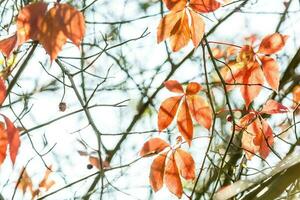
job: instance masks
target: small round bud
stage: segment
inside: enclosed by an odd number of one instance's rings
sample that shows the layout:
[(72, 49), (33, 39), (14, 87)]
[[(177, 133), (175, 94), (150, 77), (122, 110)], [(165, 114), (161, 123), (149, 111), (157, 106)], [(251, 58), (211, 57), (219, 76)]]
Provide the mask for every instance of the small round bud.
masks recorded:
[(231, 115), (227, 115), (226, 119), (228, 122), (232, 122), (233, 120), (232, 116)]
[(59, 105), (59, 109), (62, 113), (63, 112), (66, 110), (66, 103), (64, 102), (60, 102)]
[(92, 169), (93, 167), (93, 165), (89, 164), (87, 165), (87, 169)]

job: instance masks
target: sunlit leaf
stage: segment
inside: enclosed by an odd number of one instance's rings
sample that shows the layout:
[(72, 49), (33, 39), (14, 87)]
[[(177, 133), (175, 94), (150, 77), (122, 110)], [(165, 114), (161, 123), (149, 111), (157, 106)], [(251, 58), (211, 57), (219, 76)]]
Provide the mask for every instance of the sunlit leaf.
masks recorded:
[(144, 144), (140, 152), (140, 156), (144, 156), (148, 154), (155, 153), (155, 154), (159, 153), (165, 149), (165, 148), (169, 147), (169, 144), (163, 140), (159, 138), (151, 138), (151, 139), (144, 143)]
[(164, 177), (164, 181), (169, 191), (174, 194), (180, 199), (183, 193), (183, 190), (180, 177), (179, 178), (179, 174), (177, 166), (174, 158), (174, 154), (172, 153), (168, 158), (166, 162)]
[(188, 105), (186, 100), (184, 98), (184, 100), (179, 110), (177, 120), (177, 125), (179, 130), (181, 134), (188, 143), (190, 145), (193, 138), (193, 125), (191, 116), (189, 110)]
[(279, 33), (273, 33), (275, 34), (266, 35), (268, 36), (264, 37), (259, 47), (258, 53), (271, 54), (273, 54), (277, 52), (282, 49), (285, 45), (286, 41), (288, 38), (288, 36), (287, 35), (283, 35)]
[(190, 0), (190, 7), (194, 10), (198, 12), (205, 13), (213, 12), (214, 11), (220, 7), (221, 5), (222, 4), (215, 0)]
[(153, 160), (151, 167), (149, 179), (150, 180), (150, 184), (153, 190), (156, 192), (162, 188), (164, 180), (165, 166), (165, 161), (167, 157), (167, 153), (169, 152), (165, 152), (160, 154)]
[(279, 68), (276, 61), (272, 58), (267, 56), (264, 56), (260, 59), (262, 63), (262, 67), (264, 75), (268, 83), (274, 91), (277, 91), (279, 86), (279, 78), (280, 74), (279, 72)]
[(289, 109), (285, 106), (280, 103), (279, 103), (276, 101), (271, 99), (269, 100), (264, 104), (262, 109), (261, 112), (262, 113), (271, 114), (269, 115), (273, 114), (280, 113), (285, 113), (289, 111)]
[(174, 154), (176, 163), (181, 176), (185, 179), (189, 180), (193, 180), (195, 177), (195, 164), (192, 156), (187, 152), (179, 148), (177, 148)]
[(167, 89), (172, 92), (179, 93), (183, 93), (184, 91), (182, 86), (178, 81), (174, 80), (167, 80), (169, 81), (165, 81), (164, 84)]
[(174, 96), (176, 97), (171, 97), (162, 102), (158, 114), (158, 127), (159, 131), (161, 131), (168, 127), (171, 123), (173, 120), (175, 116), (179, 105), (182, 98), (182, 96)]

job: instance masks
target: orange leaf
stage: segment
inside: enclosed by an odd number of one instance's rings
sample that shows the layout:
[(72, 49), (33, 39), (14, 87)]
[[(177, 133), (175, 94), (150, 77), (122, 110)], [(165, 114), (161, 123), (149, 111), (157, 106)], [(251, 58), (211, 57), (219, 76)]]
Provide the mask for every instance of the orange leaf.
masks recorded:
[(245, 75), (246, 67), (245, 67), (243, 62), (231, 62), (222, 68), (220, 72), (224, 80), (227, 84), (232, 84), (232, 85), (226, 85), (226, 89), (229, 91), (235, 88), (238, 85), (234, 85), (233, 84), (238, 83), (242, 83), (243, 77)]
[(7, 38), (0, 41), (0, 50), (4, 55), (5, 57), (9, 57), (11, 53), (15, 48), (17, 44), (17, 38), (16, 34), (13, 35)]
[(144, 156), (151, 153), (155, 153), (155, 154), (159, 153), (165, 149), (165, 148), (169, 147), (169, 144), (163, 140), (159, 138), (153, 138), (144, 143), (144, 144), (141, 151), (140, 152), (140, 156)]
[(4, 118), (6, 125), (6, 129), (9, 146), (10, 157), (14, 165), (15, 161), (18, 151), (20, 144), (19, 131), (14, 125), (6, 116), (2, 115)]
[(289, 111), (288, 108), (283, 105), (282, 104), (275, 101), (271, 99), (267, 101), (264, 105), (262, 109), (261, 113), (272, 114), (281, 113), (285, 113)]
[(153, 190), (156, 192), (162, 188), (163, 184), (164, 173), (165, 167), (165, 162), (168, 152), (164, 152), (164, 153), (158, 155), (153, 161), (151, 167), (149, 179), (150, 180), (150, 184)]
[(212, 111), (210, 107), (206, 101), (201, 97), (197, 95), (191, 95), (186, 97), (187, 99), (188, 105), (194, 119), (201, 125), (207, 129), (210, 129), (212, 121)]
[(47, 10), (47, 8), (48, 4), (43, 2), (37, 2), (39, 3), (34, 3), (26, 6), (22, 8), (17, 17), (16, 23), (17, 27), (18, 46), (30, 39), (35, 40), (37, 40), (38, 29), (37, 25), (38, 23), (38, 19), (43, 18)]
[(300, 85), (295, 86), (293, 89), (293, 93), (292, 91), (293, 95), (293, 101), (296, 103), (300, 103)]
[(186, 91), (186, 95), (194, 95), (198, 93), (202, 88), (202, 87), (199, 83), (195, 82), (190, 82), (187, 86)]
[(7, 135), (4, 125), (4, 123), (0, 122), (0, 165), (2, 164), (6, 157), (7, 145), (8, 144)]
[(280, 76), (279, 72), (279, 68), (276, 61), (272, 58), (267, 56), (264, 56), (260, 59), (262, 63), (262, 67), (264, 75), (267, 81), (274, 91), (278, 91), (279, 83), (279, 76)]
[[(262, 88), (261, 86), (264, 82), (263, 77), (263, 73), (257, 62), (256, 62), (252, 64), (254, 65), (248, 68), (243, 77), (242, 84), (246, 84), (245, 85), (241, 85), (240, 90), (245, 102), (247, 108), (254, 99), (256, 97), (257, 97), (260, 92)], [(256, 84), (260, 84), (261, 85), (256, 85)]]
[(7, 92), (4, 80), (1, 78), (0, 79), (0, 107), (5, 100)]
[(268, 36), (264, 37), (259, 47), (258, 53), (271, 54), (273, 54), (277, 52), (283, 48), (285, 44), (288, 37), (287, 35), (282, 35), (278, 33), (273, 33), (275, 34), (266, 35)]
[(175, 51), (179, 51), (182, 48), (187, 45), (191, 37), (191, 33), (189, 28), (188, 17), (188, 16), (184, 9), (180, 20), (178, 20), (173, 29), (171, 32), (170, 40), (172, 51), (177, 52)]
[(168, 158), (166, 164), (164, 176), (164, 181), (166, 185), (170, 192), (174, 194), (179, 198), (181, 198), (183, 191), (182, 185), (181, 182), (181, 178), (180, 180), (178, 169), (174, 158), (174, 154), (172, 153)]
[(192, 156), (187, 152), (183, 150), (178, 148), (175, 152), (174, 154), (176, 163), (178, 167), (180, 174), (182, 177), (188, 180), (191, 180), (195, 178), (195, 164)]
[(18, 185), (18, 187), (23, 193), (24, 194), (26, 192), (27, 188), (31, 191), (29, 192), (33, 192), (33, 186), (32, 181), (28, 174), (27, 173), (26, 169), (23, 168), (22, 171), (22, 175), (20, 181)]
[(202, 39), (204, 34), (205, 28), (205, 24), (201, 16), (193, 11), (193, 10), (190, 11), (191, 19), (191, 26), (190, 28), (191, 32), (191, 36), (194, 46), (194, 47), (198, 47), (198, 46)]
[(163, 1), (168, 9), (174, 11), (176, 11), (184, 9), (185, 5), (187, 4), (187, 0), (163, 0)]
[(190, 113), (188, 107), (188, 105), (186, 100), (185, 98), (179, 110), (177, 120), (177, 125), (179, 130), (181, 134), (188, 143), (190, 145), (193, 138), (193, 125)]
[(265, 159), (269, 155), (270, 151), (270, 147), (273, 145), (274, 141), (273, 132), (271, 128), (267, 122), (263, 119), (261, 119), (259, 123), (260, 123), (261, 130), (260, 128), (260, 134), (257, 134), (256, 138), (253, 140), (254, 144), (260, 146), (259, 151), (260, 156)]
[(167, 89), (172, 92), (179, 93), (184, 93), (184, 91), (180, 83), (176, 80), (167, 80), (169, 81), (165, 81), (164, 84)]
[(66, 42), (68, 37), (77, 47), (83, 38), (85, 30), (85, 26), (84, 19), (83, 15), (78, 11), (72, 7), (66, 4), (57, 4), (48, 11), (44, 18), (38, 21), (39, 34), (37, 35), (38, 41), (42, 44), (46, 51), (50, 56), (52, 60), (56, 59), (58, 53), (61, 51), (62, 47)]
[[(55, 184), (55, 181), (51, 180), (49, 180), (49, 176), (51, 172), (49, 169), (47, 169), (43, 178), (39, 184), (39, 188), (45, 188), (46, 192), (47, 191)], [(49, 168), (51, 169), (51, 165)]]
[(158, 127), (159, 131), (161, 131), (168, 127), (171, 123), (173, 120), (175, 116), (180, 102), (182, 98), (182, 96), (174, 96), (176, 97), (171, 97), (162, 102), (158, 114)]
[(176, 24), (180, 19), (182, 15), (182, 11), (180, 12), (171, 12), (163, 17), (160, 21), (159, 25), (157, 29), (157, 43), (159, 43), (165, 40), (173, 34), (174, 34), (174, 32), (173, 30)]
[(221, 5), (218, 1), (214, 0), (190, 0), (190, 7), (194, 10), (198, 12), (205, 13), (212, 12), (219, 8)]

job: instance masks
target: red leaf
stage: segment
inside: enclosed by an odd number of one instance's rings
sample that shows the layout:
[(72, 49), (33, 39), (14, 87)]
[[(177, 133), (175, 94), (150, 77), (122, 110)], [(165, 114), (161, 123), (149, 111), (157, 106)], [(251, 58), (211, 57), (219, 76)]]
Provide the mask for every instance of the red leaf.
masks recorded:
[(186, 97), (187, 99), (188, 105), (194, 119), (201, 125), (207, 129), (210, 129), (212, 121), (212, 111), (210, 107), (206, 101), (201, 97), (197, 95), (191, 95)]
[(218, 1), (214, 0), (190, 0), (190, 7), (194, 10), (198, 12), (205, 13), (212, 12), (219, 8), (221, 5)]
[(144, 144), (140, 152), (140, 156), (144, 156), (151, 153), (155, 153), (155, 154), (159, 153), (165, 149), (165, 148), (169, 147), (169, 144), (163, 140), (159, 138), (153, 138), (144, 143)]
[(300, 103), (300, 85), (295, 86), (293, 89), (293, 93), (292, 91), (293, 95), (293, 101), (296, 103)]
[(183, 12), (170, 12), (170, 13), (164, 16), (160, 21), (159, 25), (157, 29), (157, 43), (159, 43), (165, 40), (173, 34), (176, 32), (173, 30), (177, 22), (181, 19)]
[(174, 154), (176, 163), (178, 167), (180, 174), (182, 177), (188, 180), (191, 180), (195, 178), (195, 164), (192, 156), (187, 152), (183, 150), (178, 148), (175, 152)]
[(9, 57), (12, 51), (16, 48), (17, 44), (17, 38), (16, 34), (13, 35), (7, 38), (0, 41), (0, 50), (4, 55), (5, 57)]
[(168, 152), (164, 152), (164, 153), (158, 155), (153, 161), (151, 167), (149, 179), (150, 179), (150, 184), (153, 190), (156, 192), (162, 188), (163, 184), (164, 175), (165, 169), (165, 162)]
[(171, 33), (170, 40), (172, 51), (174, 52), (178, 51), (185, 46), (186, 46), (191, 38), (191, 33), (189, 28), (188, 17), (188, 16), (184, 9), (183, 11), (183, 15), (180, 20), (178, 20), (173, 29)]
[(190, 82), (187, 86), (186, 91), (186, 95), (193, 95), (197, 94), (201, 89), (202, 91), (202, 87), (199, 83), (195, 82)]
[[(245, 101), (246, 107), (248, 108), (250, 104), (254, 99), (256, 97), (257, 97), (260, 92), (262, 88), (261, 85), (263, 85), (264, 82), (263, 77), (263, 73), (257, 62), (253, 63), (253, 66), (248, 67), (248, 68), (243, 77), (242, 83), (246, 85), (241, 85), (240, 90), (243, 97)], [(259, 85), (256, 85), (257, 84), (261, 84)], [(252, 84), (253, 84), (255, 85), (251, 85)]]
[(190, 28), (191, 32), (191, 36), (194, 46), (194, 47), (198, 47), (203, 37), (205, 29), (205, 24), (201, 16), (193, 11), (193, 10), (190, 11), (191, 19), (191, 24)]
[(168, 127), (171, 123), (173, 120), (175, 116), (180, 102), (182, 98), (182, 96), (174, 96), (176, 97), (171, 97), (162, 102), (158, 114), (158, 127), (159, 131), (161, 131)]
[(279, 72), (279, 68), (276, 61), (272, 58), (267, 56), (264, 56), (260, 59), (262, 63), (262, 67), (264, 75), (267, 81), (274, 91), (278, 91), (279, 83), (279, 76), (280, 76)]
[(43, 2), (39, 2), (37, 3), (33, 3), (22, 8), (17, 17), (16, 23), (17, 27), (18, 46), (30, 39), (35, 40), (37, 40), (38, 29), (37, 24), (38, 24), (38, 20), (44, 17), (45, 13), (46, 13), (48, 4)]
[(181, 198), (183, 191), (182, 185), (181, 182), (181, 178), (180, 180), (178, 169), (174, 158), (174, 154), (172, 153), (168, 158), (166, 164), (164, 176), (164, 181), (166, 185), (170, 192), (174, 194), (179, 198)]
[(1, 78), (0, 79), (0, 107), (5, 100), (7, 92), (4, 80)]
[(245, 68), (244, 63), (240, 62), (231, 62), (229, 63), (220, 70), (221, 74), (224, 80), (227, 84), (232, 84), (232, 85), (226, 85), (226, 89), (229, 91), (235, 88), (238, 85), (234, 85), (233, 84), (238, 83), (242, 83), (243, 77), (245, 74)]
[(14, 125), (6, 116), (2, 115), (4, 118), (6, 125), (7, 136), (9, 145), (10, 158), (11, 158), (13, 165), (15, 162), (15, 161), (18, 151), (20, 144), (19, 131)]
[(258, 53), (269, 54), (273, 54), (277, 52), (282, 49), (285, 45), (286, 41), (288, 38), (288, 36), (286, 35), (282, 35), (278, 33), (273, 33), (275, 34), (266, 35), (268, 36), (264, 37), (259, 47)]
[(163, 1), (168, 9), (174, 11), (176, 11), (184, 9), (185, 5), (187, 4), (187, 0), (163, 0)]
[(177, 125), (179, 130), (181, 134), (188, 143), (190, 145), (193, 138), (193, 125), (190, 113), (188, 107), (188, 105), (186, 100), (185, 98), (179, 110), (178, 116), (177, 119)]
[(6, 157), (7, 143), (8, 145), (7, 135), (4, 125), (1, 121), (0, 124), (0, 165), (2, 164)]
[(285, 113), (289, 111), (288, 108), (283, 105), (282, 104), (275, 101), (271, 99), (267, 101), (264, 105), (262, 109), (261, 113), (272, 114), (281, 113)]
[(184, 93), (184, 91), (181, 84), (176, 80), (167, 80), (169, 81), (165, 81), (164, 84), (167, 89), (172, 92), (179, 93)]

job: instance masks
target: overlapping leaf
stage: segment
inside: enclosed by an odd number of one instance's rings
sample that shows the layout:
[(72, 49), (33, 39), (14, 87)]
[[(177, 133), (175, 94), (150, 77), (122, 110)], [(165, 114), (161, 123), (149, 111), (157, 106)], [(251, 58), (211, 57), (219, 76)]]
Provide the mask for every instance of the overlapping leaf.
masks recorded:
[(16, 20), (17, 30), (16, 34), (6, 39), (0, 41), (0, 50), (7, 58), (15, 48), (30, 39), (37, 41), (44, 47), (46, 51), (50, 56), (52, 60), (56, 59), (57, 55), (61, 51), (62, 47), (66, 42), (68, 38), (78, 47), (83, 38), (85, 31), (85, 24), (84, 17), (81, 12), (80, 12), (71, 6), (67, 4), (63, 4), (57, 3), (47, 12), (48, 4), (43, 2), (36, 2), (38, 3), (33, 3), (22, 8), (18, 15)]
[[(171, 146), (166, 142), (158, 138), (154, 138), (147, 141), (143, 146), (142, 150), (140, 151), (140, 155), (146, 155), (152, 152), (153, 153), (158, 154), (154, 159), (151, 166), (149, 179), (152, 189), (156, 192), (160, 190), (163, 186), (164, 183), (169, 191), (175, 195), (180, 199), (183, 193), (183, 189), (180, 176), (181, 177), (187, 180), (193, 180), (195, 177), (195, 164), (193, 159), (191, 155), (187, 152), (179, 148), (171, 149), (167, 148)], [(148, 148), (150, 143), (153, 148)], [(155, 142), (160, 145), (154, 145)], [(159, 151), (156, 150), (159, 149)]]
[(274, 91), (277, 91), (279, 86), (279, 68), (275, 59), (269, 56), (269, 54), (273, 54), (282, 49), (286, 42), (287, 36), (275, 33), (264, 37), (257, 52), (254, 51), (252, 46), (248, 45), (243, 46), (235, 62), (229, 64), (222, 69), (222, 75), (225, 81), (228, 85), (229, 91), (235, 87), (239, 87), (245, 102), (247, 108), (253, 100), (257, 97), (260, 92), (266, 79), (267, 82)]
[(266, 104), (265, 104), (260, 112), (251, 111), (246, 115), (242, 118), (239, 121), (237, 129), (242, 130), (243, 134), (242, 139), (242, 146), (245, 152), (247, 159), (251, 159), (255, 153), (259, 153), (261, 157), (265, 159), (269, 155), (270, 151), (270, 147), (273, 145), (274, 141), (273, 131), (265, 119), (262, 118), (261, 114), (269, 114), (284, 113), (288, 112), (288, 108), (281, 104), (273, 100), (268, 100)]
[[(178, 128), (181, 134), (190, 145), (193, 138), (193, 128), (192, 117), (201, 125), (206, 128), (210, 130), (212, 119), (212, 112), (210, 107), (206, 101), (201, 97), (196, 94), (202, 89), (201, 85), (195, 82), (188, 83), (185, 93), (183, 92), (183, 88), (176, 80), (170, 80), (165, 82), (166, 88), (173, 92), (180, 93), (182, 94), (179, 96), (171, 97), (165, 100), (161, 105), (158, 114), (158, 127), (160, 132), (169, 126), (175, 117), (178, 109), (177, 124)], [(181, 102), (181, 106), (179, 106)]]
[(214, 0), (191, 0), (188, 4), (188, 0), (163, 0), (166, 6), (170, 11), (167, 15), (162, 18), (159, 24), (157, 31), (157, 42), (159, 43), (163, 41), (168, 38), (170, 38), (171, 48), (174, 52), (178, 51), (189, 43), (190, 40), (192, 40), (194, 47), (198, 47), (198, 46), (201, 41), (204, 34), (205, 24), (201, 16), (196, 12), (205, 13), (212, 12), (220, 7), (221, 5), (218, 1)]

